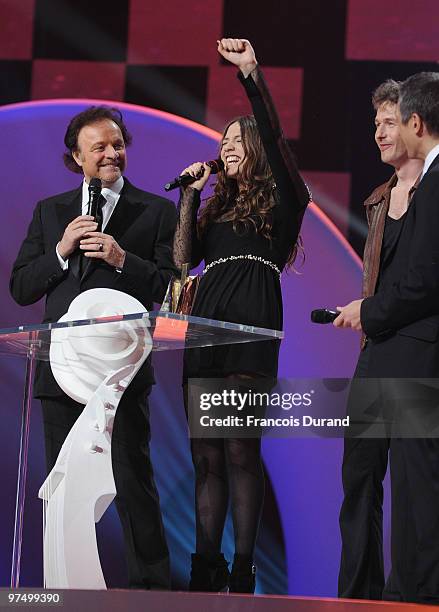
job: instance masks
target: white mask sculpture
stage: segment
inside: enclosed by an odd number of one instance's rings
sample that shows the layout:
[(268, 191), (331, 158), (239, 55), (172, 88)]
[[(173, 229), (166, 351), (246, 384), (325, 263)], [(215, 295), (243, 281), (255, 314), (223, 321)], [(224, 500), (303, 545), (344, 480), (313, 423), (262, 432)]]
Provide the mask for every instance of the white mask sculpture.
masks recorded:
[[(64, 392), (78, 402), (86, 405), (66, 438), (54, 467), (38, 492), (44, 506), (44, 570), (45, 586), (51, 588), (106, 589), (98, 553), (95, 527), (116, 494), (111, 457), (111, 436), (116, 410), (124, 392), (152, 350), (152, 340), (149, 331), (149, 319), (141, 319), (77, 326), (52, 330), (50, 353), (51, 368), (56, 381)], [(143, 305), (133, 297), (118, 291), (103, 288), (86, 291), (73, 300), (68, 311), (59, 321), (67, 321), (141, 313), (145, 312)]]

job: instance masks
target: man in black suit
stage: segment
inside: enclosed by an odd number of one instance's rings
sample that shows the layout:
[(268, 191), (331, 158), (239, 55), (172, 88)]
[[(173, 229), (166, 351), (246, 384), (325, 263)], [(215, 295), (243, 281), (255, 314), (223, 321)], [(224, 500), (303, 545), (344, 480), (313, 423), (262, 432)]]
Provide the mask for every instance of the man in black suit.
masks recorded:
[[(399, 129), (409, 157), (424, 160), (421, 180), (398, 233), (380, 270), (381, 278), (378, 289), (374, 295), (353, 302), (341, 309), (335, 325), (364, 331), (368, 339), (368, 361), (364, 376), (372, 378), (437, 378), (439, 374), (439, 111), (439, 73), (420, 73), (409, 78), (401, 85), (399, 105)], [(390, 441), (390, 453), (392, 496), (392, 569), (383, 593), (385, 599), (439, 604), (439, 439), (405, 438), (393, 437)]]
[[(126, 147), (132, 140), (118, 110), (101, 106), (89, 108), (74, 117), (68, 126), (64, 140), (67, 150), (64, 156), (65, 165), (75, 172), (83, 174), (83, 184), (77, 189), (51, 197), (38, 203), (26, 236), (13, 267), (10, 283), (11, 295), (21, 306), (29, 305), (46, 296), (44, 322), (56, 321), (66, 313), (72, 300), (82, 292), (92, 288), (112, 288), (136, 297), (149, 311), (154, 303), (162, 300), (174, 268), (172, 258), (172, 243), (176, 222), (176, 213), (173, 202), (136, 188), (123, 175), (126, 165)], [(116, 504), (124, 532), (130, 586), (141, 588), (169, 588), (169, 560), (156, 487), (149, 455), (149, 423), (148, 396), (154, 380), (151, 361), (149, 357), (122, 398), (117, 411), (112, 438), (112, 461), (117, 493)], [(52, 468), (66, 436), (84, 407), (65, 395), (54, 380), (49, 363), (38, 362), (33, 392), (42, 402), (48, 472)], [(96, 219), (88, 214), (89, 184), (93, 177), (101, 179), (102, 191)]]
[[(340, 598), (381, 599), (384, 586), (383, 533), (383, 482), (387, 469), (390, 440), (386, 437), (381, 438), (363, 437), (345, 437), (342, 475), (344, 498), (340, 514), (340, 528), (342, 539), (342, 549), (338, 588)], [(377, 87), (372, 96), (372, 103), (375, 110), (375, 140), (380, 152), (382, 162), (391, 166), (395, 170), (387, 182), (375, 188), (364, 203), (369, 229), (363, 256), (363, 298), (376, 294), (385, 278), (385, 269), (398, 233), (403, 226), (406, 212), (416, 190), (423, 164), (420, 160), (410, 159), (400, 133), (397, 114), (399, 95), (399, 84), (390, 78)], [(372, 343), (362, 337), (361, 350), (354, 376), (358, 378), (367, 377)], [(356, 381), (352, 386), (349, 407), (350, 414), (353, 418), (362, 404), (354, 393)], [(365, 390), (359, 381), (360, 394)]]

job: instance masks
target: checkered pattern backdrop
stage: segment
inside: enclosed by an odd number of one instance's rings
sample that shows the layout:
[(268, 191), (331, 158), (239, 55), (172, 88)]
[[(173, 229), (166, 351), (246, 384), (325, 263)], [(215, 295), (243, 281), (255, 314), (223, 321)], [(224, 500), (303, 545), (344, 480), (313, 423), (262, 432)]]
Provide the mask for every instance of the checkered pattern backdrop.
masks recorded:
[(415, 12), (411, 0), (185, 0), (153, 0), (0, 0), (0, 105), (35, 99), (73, 97), (103, 98), (149, 106), (181, 115), (219, 130), (230, 117), (248, 112), (249, 107), (234, 76), (235, 70), (221, 61), (216, 52), (215, 40), (223, 36), (245, 37), (252, 40), (274, 96), (284, 128), (317, 201), (360, 252), (365, 232), (361, 203), (374, 186), (387, 178), (391, 172), (379, 162), (373, 139), (370, 92), (387, 77), (401, 79), (421, 69), (436, 70), (439, 57), (439, 39), (436, 34), (437, 0), (417, 0)]

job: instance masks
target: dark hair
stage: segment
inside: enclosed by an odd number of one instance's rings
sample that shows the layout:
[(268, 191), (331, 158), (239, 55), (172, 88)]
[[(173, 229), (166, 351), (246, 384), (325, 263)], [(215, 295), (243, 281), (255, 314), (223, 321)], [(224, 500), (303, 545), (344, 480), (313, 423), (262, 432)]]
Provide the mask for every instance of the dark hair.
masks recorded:
[(425, 124), (428, 131), (431, 135), (439, 136), (439, 73), (433, 72), (421, 72), (411, 76), (402, 83), (400, 89), (400, 108), (401, 120), (403, 124), (407, 124), (413, 113), (417, 114)]
[(123, 121), (122, 114), (117, 108), (104, 106), (91, 106), (86, 109), (72, 118), (67, 128), (64, 138), (64, 143), (67, 149), (63, 156), (63, 160), (66, 167), (70, 170), (76, 173), (82, 173), (81, 167), (76, 162), (73, 157), (72, 153), (78, 151), (78, 137), (80, 130), (84, 127), (107, 119), (112, 121), (117, 124), (121, 131), (125, 146), (131, 145), (132, 139), (131, 135), (128, 131)]
[[(224, 128), (221, 140), (220, 147), (231, 125), (236, 122), (240, 124), (242, 143), (245, 154), (245, 160), (240, 170), (240, 191), (237, 181), (233, 179), (229, 179), (224, 171), (218, 173), (213, 195), (207, 200), (206, 206), (201, 209), (198, 221), (198, 236), (202, 235), (210, 223), (217, 221), (232, 221), (235, 233), (240, 234), (245, 234), (252, 228), (267, 239), (271, 240), (273, 222), (272, 209), (275, 205), (274, 194), (275, 184), (265, 151), (259, 133), (255, 118), (251, 114), (233, 119)], [(302, 241), (300, 235), (296, 244), (292, 245), (287, 264), (291, 265), (295, 260), (298, 249), (302, 249)], [(230, 202), (234, 202), (234, 206), (230, 208)]]
[(400, 86), (401, 82), (398, 82), (392, 79), (388, 79), (382, 83), (373, 91), (372, 96), (372, 104), (376, 112), (382, 104), (387, 103), (398, 104), (400, 92)]

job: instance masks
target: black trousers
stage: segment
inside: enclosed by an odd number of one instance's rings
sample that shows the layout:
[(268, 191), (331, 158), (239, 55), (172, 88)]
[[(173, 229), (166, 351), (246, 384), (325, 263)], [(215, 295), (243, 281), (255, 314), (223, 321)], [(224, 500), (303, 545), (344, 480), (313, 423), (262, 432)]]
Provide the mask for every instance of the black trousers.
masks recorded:
[(345, 438), (342, 475), (344, 498), (340, 513), (340, 526), (342, 542), (342, 549), (338, 588), (338, 597), (381, 600), (384, 586), (383, 541), (383, 481), (387, 470), (389, 439), (369, 439)]
[(392, 516), (391, 523), (391, 546), (392, 568), (383, 593), (383, 599), (400, 601), (439, 604), (439, 439), (391, 439), (390, 454)]
[[(339, 597), (366, 599), (381, 599), (412, 602), (439, 603), (439, 439), (412, 439), (391, 437), (382, 439), (374, 438), (345, 438), (342, 475), (344, 498), (340, 514), (340, 525), (342, 540), (342, 550), (338, 589)], [(385, 584), (382, 545), (383, 536), (382, 517), (383, 490), (382, 483), (387, 470), (389, 450), (390, 454), (391, 489), (391, 552), (392, 570)], [(365, 376), (369, 356), (367, 348), (360, 356), (355, 375), (361, 377)]]
[[(148, 589), (168, 589), (170, 585), (169, 557), (160, 510), (158, 493), (155, 485), (149, 451), (150, 432), (148, 398), (150, 389), (141, 395), (131, 392), (129, 387), (123, 396), (116, 413), (112, 438), (112, 462), (117, 494), (115, 500), (116, 505), (123, 529), (130, 587)], [(51, 470), (68, 433), (84, 407), (67, 396), (57, 398), (42, 398), (47, 469)]]
[[(385, 581), (383, 555), (383, 482), (387, 469), (390, 440), (373, 438), (345, 438), (342, 472), (342, 478), (344, 497), (340, 513), (340, 527), (342, 543), (341, 561), (338, 584), (338, 597), (381, 600)], [(367, 374), (369, 352), (367, 346), (360, 355), (354, 377), (364, 378)], [(352, 407), (348, 406), (349, 413)]]

